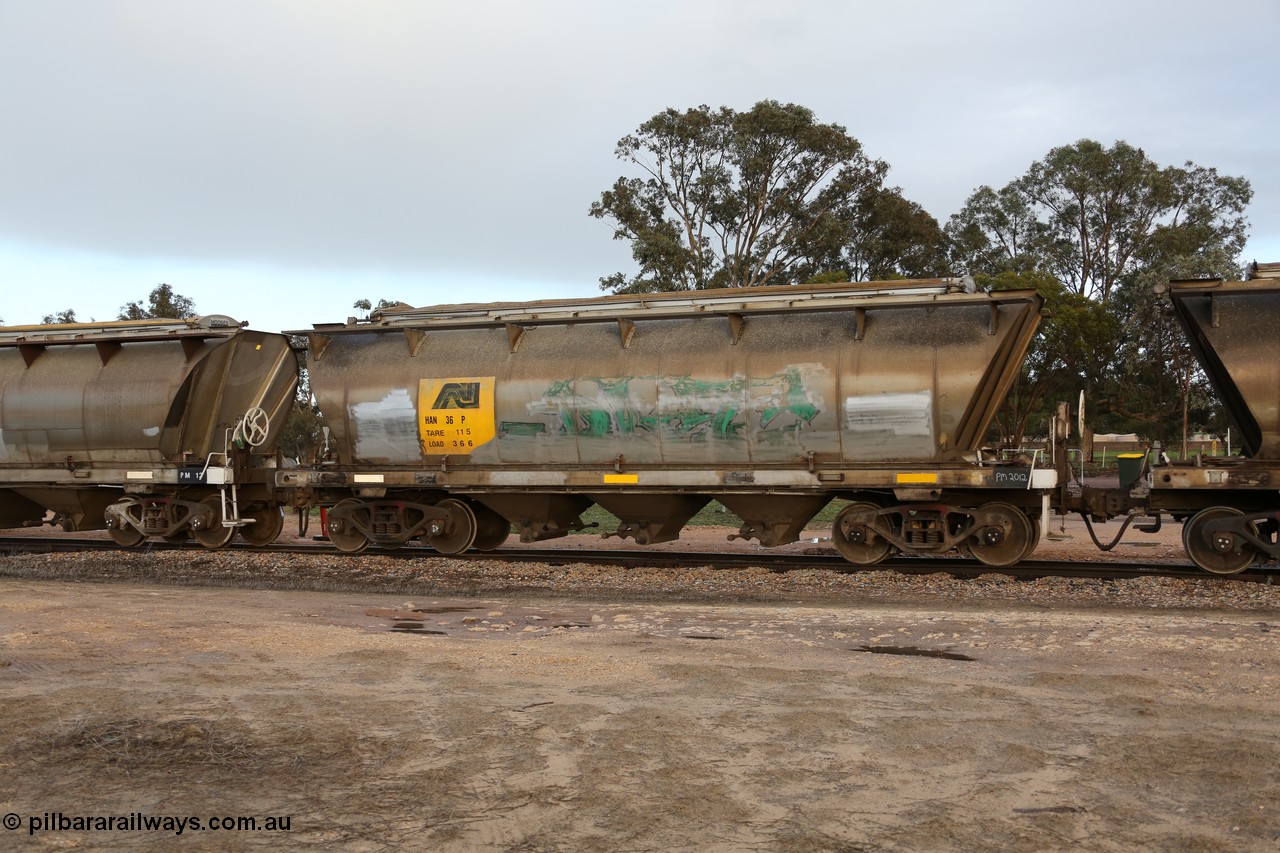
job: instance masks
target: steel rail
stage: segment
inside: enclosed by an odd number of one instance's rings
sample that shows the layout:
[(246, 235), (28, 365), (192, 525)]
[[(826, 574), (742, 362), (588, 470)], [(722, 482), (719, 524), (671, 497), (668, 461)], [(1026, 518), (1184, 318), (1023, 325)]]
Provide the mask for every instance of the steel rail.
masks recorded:
[(805, 554), (754, 552), (661, 551), (509, 548), (447, 556), (423, 546), (368, 550), (355, 554), (343, 552), (327, 544), (278, 544), (259, 548), (239, 543), (212, 552), (195, 544), (177, 545), (153, 540), (135, 548), (124, 549), (107, 539), (73, 539), (53, 537), (0, 537), (0, 554), (37, 553), (112, 552), (140, 554), (175, 551), (198, 553), (238, 552), (342, 557), (346, 558), (381, 557), (400, 559), (444, 559), (548, 564), (558, 566), (580, 564), (643, 568), (710, 568), (724, 571), (760, 568), (779, 573), (806, 570), (820, 570), (846, 574), (885, 571), (907, 574), (948, 574), (965, 579), (994, 574), (1029, 580), (1048, 577), (1110, 580), (1148, 577), (1249, 582), (1269, 584), (1280, 582), (1280, 566), (1273, 564), (1256, 565), (1235, 575), (1214, 575), (1189, 564), (1164, 564), (1145, 562), (1026, 561), (1012, 566), (992, 567), (972, 558), (898, 556), (871, 566), (854, 565), (835, 554)]

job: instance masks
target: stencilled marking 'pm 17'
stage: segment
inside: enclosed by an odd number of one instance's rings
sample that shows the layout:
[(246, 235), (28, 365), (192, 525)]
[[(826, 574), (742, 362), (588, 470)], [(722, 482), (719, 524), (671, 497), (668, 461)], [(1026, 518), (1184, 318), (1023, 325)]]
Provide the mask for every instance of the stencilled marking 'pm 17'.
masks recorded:
[(466, 455), (495, 438), (495, 377), (451, 377), (420, 380), (418, 400), (419, 408), (419, 432), (424, 455)]

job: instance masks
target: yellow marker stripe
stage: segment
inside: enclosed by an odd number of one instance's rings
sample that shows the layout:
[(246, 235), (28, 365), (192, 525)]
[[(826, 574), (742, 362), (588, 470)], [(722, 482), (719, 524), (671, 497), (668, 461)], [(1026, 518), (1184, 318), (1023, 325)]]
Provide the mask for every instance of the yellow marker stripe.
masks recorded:
[(603, 478), (604, 484), (639, 484), (639, 474), (605, 474)]
[(900, 473), (896, 475), (896, 482), (900, 484), (936, 484), (939, 476), (935, 473)]

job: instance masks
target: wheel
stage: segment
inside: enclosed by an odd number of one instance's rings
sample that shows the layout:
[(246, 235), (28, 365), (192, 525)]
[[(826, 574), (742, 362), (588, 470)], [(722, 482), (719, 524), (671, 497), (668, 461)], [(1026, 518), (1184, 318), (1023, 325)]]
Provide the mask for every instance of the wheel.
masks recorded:
[(852, 517), (858, 514), (878, 511), (881, 507), (868, 502), (850, 503), (834, 519), (832, 540), (838, 552), (848, 561), (858, 565), (873, 565), (882, 561), (894, 552), (894, 546), (886, 540), (878, 536), (868, 528), (856, 522)]
[(283, 530), (284, 522), (284, 512), (282, 507), (268, 506), (253, 510), (254, 522), (239, 529), (240, 536), (253, 547), (264, 547), (274, 542)]
[(1029, 518), (1032, 528), (1032, 534), (1031, 539), (1025, 551), (1019, 558), (1018, 563), (1029, 559), (1032, 554), (1038, 546), (1041, 536), (1041, 524), (1039, 518)]
[(108, 530), (110, 536), (115, 543), (121, 547), (129, 548), (137, 546), (143, 542), (145, 538), (144, 534), (131, 527), (113, 527)]
[(1036, 529), (1026, 514), (1016, 507), (1002, 503), (988, 503), (978, 509), (978, 513), (986, 517), (986, 524), (979, 523), (983, 528), (976, 539), (972, 539), (967, 543), (974, 558), (989, 566), (1007, 566), (1017, 563), (1033, 550), (1037, 543)]
[(193, 524), (192, 530), (195, 540), (208, 549), (218, 549), (226, 546), (235, 535), (236, 528), (223, 525), (222, 502), (219, 495), (211, 495), (203, 498), (202, 503), (210, 508), (212, 512), (212, 521), (207, 525), (196, 528)]
[(326, 532), (331, 542), (340, 550), (346, 553), (359, 553), (367, 549), (370, 543), (369, 539), (352, 524), (334, 516), (334, 512), (340, 510), (363, 511), (363, 505), (361, 501), (353, 499), (349, 499), (340, 502), (328, 511), (328, 528)]
[[(128, 548), (135, 547), (143, 542), (146, 535), (128, 523), (119, 521), (108, 513), (107, 520), (107, 527), (109, 535), (118, 546)], [(140, 506), (137, 502), (129, 499), (123, 499), (115, 505), (121, 508), (121, 513), (135, 520)]]
[(511, 525), (509, 521), (497, 513), (483, 506), (473, 506), (472, 509), (476, 520), (477, 530), (473, 548), (480, 551), (490, 551), (497, 548), (506, 541), (511, 531)]
[(428, 544), (433, 548), (443, 554), (450, 555), (462, 553), (469, 549), (477, 538), (477, 527), (476, 516), (468, 505), (459, 500), (450, 498), (443, 500), (436, 504), (436, 508), (447, 511), (449, 516), (444, 523), (444, 530), (439, 534), (430, 537)]
[[(1242, 516), (1244, 512), (1230, 507), (1211, 507), (1201, 511), (1185, 522), (1182, 537), (1185, 550), (1193, 562), (1202, 569), (1217, 574), (1234, 574), (1242, 571), (1252, 564), (1257, 554), (1249, 544), (1240, 540), (1237, 534), (1225, 530), (1211, 533), (1205, 527), (1211, 522)], [(1248, 528), (1256, 534), (1256, 527), (1251, 521)]]
[(131, 526), (116, 526), (108, 527), (108, 532), (111, 538), (118, 546), (126, 548), (136, 547), (144, 541), (146, 535)]

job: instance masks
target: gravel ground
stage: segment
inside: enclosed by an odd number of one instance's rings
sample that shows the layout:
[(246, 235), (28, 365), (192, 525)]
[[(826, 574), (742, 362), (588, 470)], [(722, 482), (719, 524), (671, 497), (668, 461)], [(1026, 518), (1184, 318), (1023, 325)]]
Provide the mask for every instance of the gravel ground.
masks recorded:
[[(1017, 581), (995, 573), (970, 580), (879, 571), (654, 568), (446, 559), (203, 550), (0, 556), (0, 809), (22, 827), (0, 835), (17, 849), (194, 850), (310, 848), (365, 852), (390, 849), (787, 851), (856, 850), (1274, 850), (1280, 842), (1280, 587), (1215, 578)], [(289, 816), (289, 837), (270, 832), (56, 832), (29, 834), (32, 820), (50, 813)], [(1102, 555), (1070, 522), (1036, 553), (1037, 558), (1183, 563), (1176, 525)], [(725, 543), (725, 530), (699, 528), (668, 550), (757, 550), (748, 543)], [(599, 537), (574, 537), (545, 547), (601, 548)], [(829, 550), (819, 530), (791, 552)]]

